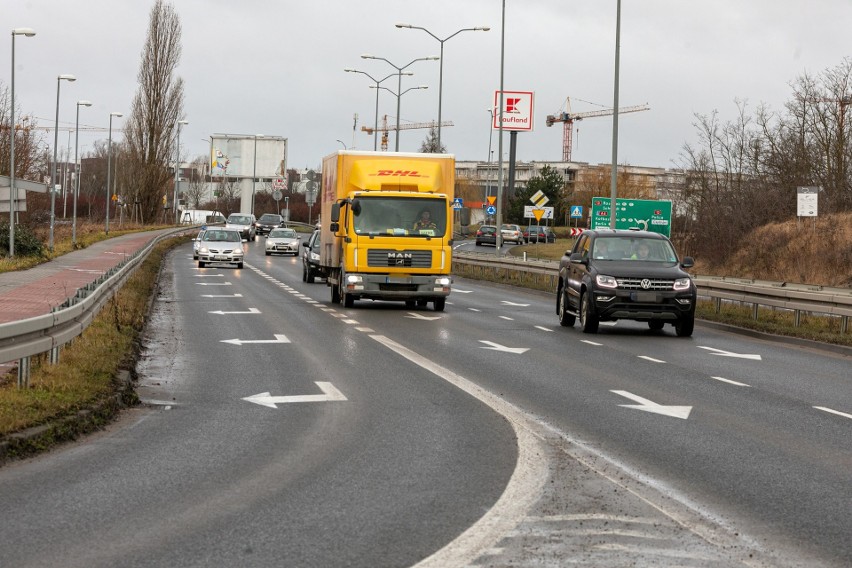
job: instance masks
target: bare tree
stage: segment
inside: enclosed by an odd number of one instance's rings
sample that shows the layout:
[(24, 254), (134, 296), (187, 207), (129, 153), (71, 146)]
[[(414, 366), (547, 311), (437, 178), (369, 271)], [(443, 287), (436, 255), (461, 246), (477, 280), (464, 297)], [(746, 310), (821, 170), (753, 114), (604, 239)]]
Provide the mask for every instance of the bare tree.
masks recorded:
[[(15, 163), (16, 177), (31, 180), (40, 180), (39, 173), (45, 169), (47, 164), (43, 163), (44, 153), (39, 150), (44, 140), (44, 135), (35, 128), (36, 122), (32, 115), (23, 115), (19, 106), (16, 104), (15, 115), (17, 119), (15, 127)], [(10, 133), (12, 129), (10, 124), (11, 114), (11, 96), (7, 87), (0, 81), (0, 175), (10, 175), (11, 142)]]
[(205, 173), (209, 167), (209, 158), (203, 155), (195, 158), (190, 165), (190, 175), (188, 187), (182, 192), (189, 209), (200, 209), (200, 206), (205, 196), (205, 191), (207, 186)]
[(127, 166), (131, 188), (130, 193), (138, 199), (145, 219), (157, 219), (162, 205), (162, 196), (172, 194), (173, 175), (168, 168), (174, 155), (177, 121), (182, 117), (184, 97), (183, 79), (174, 75), (181, 55), (181, 26), (179, 18), (173, 7), (162, 0), (156, 0), (150, 14), (148, 33), (142, 52), (142, 61), (138, 76), (139, 88), (132, 104), (132, 108), (124, 129), (126, 143), (131, 156), (130, 162)]

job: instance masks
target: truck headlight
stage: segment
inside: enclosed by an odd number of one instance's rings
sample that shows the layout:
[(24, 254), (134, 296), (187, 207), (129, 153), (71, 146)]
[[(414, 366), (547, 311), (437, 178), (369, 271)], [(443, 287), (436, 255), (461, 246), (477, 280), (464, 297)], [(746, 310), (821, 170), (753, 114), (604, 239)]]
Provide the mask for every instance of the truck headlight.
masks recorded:
[(451, 283), (451, 279), (447, 277), (441, 277), (436, 279), (436, 285), (439, 286), (445, 287), (449, 287)]
[(346, 281), (348, 285), (352, 285), (357, 284), (362, 282), (362, 277), (359, 275), (347, 275), (346, 277)]
[(597, 285), (604, 288), (617, 288), (617, 281), (615, 277), (604, 275), (596, 275), (596, 281)]

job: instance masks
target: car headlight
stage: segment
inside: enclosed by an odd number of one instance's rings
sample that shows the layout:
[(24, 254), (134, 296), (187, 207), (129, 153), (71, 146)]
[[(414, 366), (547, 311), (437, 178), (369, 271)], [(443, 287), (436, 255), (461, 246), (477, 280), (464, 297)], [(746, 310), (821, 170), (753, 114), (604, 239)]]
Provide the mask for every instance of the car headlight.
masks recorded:
[(604, 275), (596, 275), (596, 281), (597, 285), (604, 288), (617, 288), (617, 281), (615, 277)]
[(311, 260), (319, 262), (320, 258), (320, 255), (316, 253), (312, 252), (310, 254), (310, 258)]
[(209, 249), (205, 246), (201, 247), (200, 246), (199, 252), (206, 254), (209, 253)]
[(689, 290), (691, 286), (691, 278), (685, 277), (686, 278), (681, 278), (674, 281), (673, 289), (676, 291), (680, 291)]

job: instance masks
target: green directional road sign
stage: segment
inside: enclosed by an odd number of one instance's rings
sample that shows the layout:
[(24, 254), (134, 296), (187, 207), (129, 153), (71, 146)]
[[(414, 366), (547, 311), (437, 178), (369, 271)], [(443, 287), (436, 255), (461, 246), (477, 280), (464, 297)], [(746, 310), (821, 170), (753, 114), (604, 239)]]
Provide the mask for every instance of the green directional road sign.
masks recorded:
[[(633, 228), (650, 231), (670, 236), (671, 226), (671, 217), (672, 205), (670, 201), (627, 199), (616, 199), (616, 229), (629, 229)], [(610, 198), (594, 197), (592, 201), (591, 229), (610, 228)]]

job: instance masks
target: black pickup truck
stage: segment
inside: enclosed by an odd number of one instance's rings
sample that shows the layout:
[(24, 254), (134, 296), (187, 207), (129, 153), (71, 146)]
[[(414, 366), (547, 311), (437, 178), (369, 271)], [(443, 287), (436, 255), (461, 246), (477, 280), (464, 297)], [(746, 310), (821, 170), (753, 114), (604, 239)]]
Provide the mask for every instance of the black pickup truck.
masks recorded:
[(687, 337), (693, 333), (697, 288), (686, 270), (694, 265), (690, 256), (680, 261), (672, 244), (665, 236), (654, 232), (627, 230), (596, 229), (583, 232), (574, 245), (561, 259), (558, 282), (556, 309), (562, 326), (573, 326), (578, 317), (584, 333), (596, 333), (600, 322), (626, 319), (647, 322), (651, 330), (661, 330), (666, 323), (672, 324), (678, 336)]

